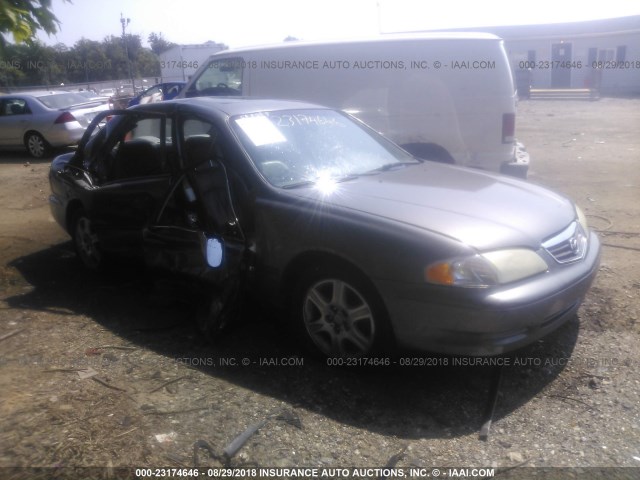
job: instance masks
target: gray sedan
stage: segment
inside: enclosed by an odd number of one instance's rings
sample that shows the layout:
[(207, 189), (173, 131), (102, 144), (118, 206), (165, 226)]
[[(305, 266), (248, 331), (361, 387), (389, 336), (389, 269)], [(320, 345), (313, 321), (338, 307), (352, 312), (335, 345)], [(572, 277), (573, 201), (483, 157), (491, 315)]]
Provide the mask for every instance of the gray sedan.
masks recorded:
[(281, 101), (216, 98), (198, 98), (137, 106), (118, 113), (100, 130), (97, 117), (76, 152), (55, 158), (51, 168), (51, 206), (54, 217), (71, 235), (80, 259), (88, 268), (102, 268), (107, 254), (141, 254), (147, 264), (191, 276), (209, 284), (210, 302), (197, 318), (205, 336), (216, 336), (244, 295), (252, 295), (280, 308), (303, 344), (329, 356), (368, 356), (391, 345), (450, 354), (494, 355), (522, 347), (553, 331), (574, 315), (597, 272), (600, 250), (598, 238), (589, 230), (585, 216), (571, 200), (542, 187), (508, 177), (418, 160), (347, 114), (308, 104)]
[(59, 147), (77, 144), (89, 124), (98, 112), (105, 110), (109, 107), (102, 101), (90, 100), (73, 92), (32, 91), (4, 95), (0, 96), (0, 147), (9, 148), (26, 147), (30, 155), (35, 158), (41, 158), (47, 154), (52, 147)]

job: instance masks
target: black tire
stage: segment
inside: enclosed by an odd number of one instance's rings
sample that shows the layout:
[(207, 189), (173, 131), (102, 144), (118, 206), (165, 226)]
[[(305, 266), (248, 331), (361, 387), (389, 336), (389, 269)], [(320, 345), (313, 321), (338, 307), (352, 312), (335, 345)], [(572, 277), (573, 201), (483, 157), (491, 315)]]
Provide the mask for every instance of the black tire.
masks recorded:
[(294, 329), (307, 350), (328, 357), (362, 357), (381, 352), (391, 347), (392, 335), (387, 313), (382, 301), (372, 285), (355, 269), (346, 265), (329, 263), (316, 266), (302, 274), (297, 283), (292, 300), (290, 316)]
[(83, 210), (79, 210), (75, 212), (72, 223), (72, 238), (77, 256), (86, 268), (96, 271), (103, 270), (105, 265), (105, 257), (104, 253), (100, 247), (99, 242), (92, 227), (91, 221)]
[(451, 155), (443, 148), (437, 145), (432, 144), (412, 143), (407, 144), (403, 144), (402, 147), (417, 158), (447, 164), (455, 164), (455, 161)]
[(29, 132), (25, 137), (25, 145), (29, 154), (34, 158), (43, 158), (50, 153), (50, 147), (48, 143), (39, 133), (35, 132)]

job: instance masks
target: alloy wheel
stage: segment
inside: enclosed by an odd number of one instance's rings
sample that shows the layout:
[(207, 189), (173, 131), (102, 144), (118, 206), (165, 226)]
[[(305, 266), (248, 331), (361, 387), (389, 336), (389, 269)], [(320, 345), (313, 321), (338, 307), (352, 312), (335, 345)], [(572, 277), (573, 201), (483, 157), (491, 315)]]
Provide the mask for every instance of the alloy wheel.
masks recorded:
[(311, 339), (326, 356), (346, 357), (361, 356), (371, 351), (374, 344), (376, 331), (373, 310), (363, 295), (351, 285), (341, 279), (326, 279), (316, 283), (309, 288), (303, 299), (303, 320), (307, 331)]
[(44, 156), (47, 149), (47, 146), (44, 139), (38, 133), (33, 133), (28, 136), (26, 144), (29, 153), (32, 157), (37, 158), (41, 158)]

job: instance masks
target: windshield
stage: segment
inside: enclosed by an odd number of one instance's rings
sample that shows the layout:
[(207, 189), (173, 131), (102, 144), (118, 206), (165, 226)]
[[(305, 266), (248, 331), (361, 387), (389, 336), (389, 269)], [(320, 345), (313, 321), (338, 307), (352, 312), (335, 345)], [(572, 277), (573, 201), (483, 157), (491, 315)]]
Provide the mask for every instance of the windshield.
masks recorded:
[(46, 95), (37, 97), (40, 102), (50, 109), (59, 109), (71, 107), (71, 106), (80, 104), (87, 103), (87, 98), (75, 93), (67, 92), (69, 93), (59, 93)]
[(336, 111), (321, 109), (315, 109), (268, 112), (238, 116), (232, 119), (232, 125), (257, 168), (272, 185), (284, 188), (313, 183), (329, 179), (339, 180), (372, 172), (408, 162), (418, 162), (413, 157), (382, 137), (374, 134), (346, 115)]

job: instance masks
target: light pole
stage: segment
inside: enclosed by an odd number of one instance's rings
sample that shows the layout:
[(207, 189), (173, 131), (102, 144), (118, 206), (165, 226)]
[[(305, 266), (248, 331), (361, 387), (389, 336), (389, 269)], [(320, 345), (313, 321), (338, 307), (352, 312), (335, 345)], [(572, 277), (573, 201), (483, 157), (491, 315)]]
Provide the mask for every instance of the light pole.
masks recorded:
[(130, 18), (125, 19), (122, 14), (120, 20), (122, 27), (122, 38), (124, 46), (127, 63), (129, 78), (130, 78), (133, 91), (134, 96), (135, 94), (135, 88), (134, 79), (132, 73), (131, 66), (125, 32), (125, 28), (130, 22)]

